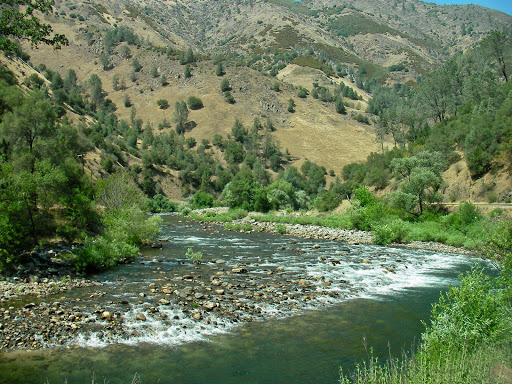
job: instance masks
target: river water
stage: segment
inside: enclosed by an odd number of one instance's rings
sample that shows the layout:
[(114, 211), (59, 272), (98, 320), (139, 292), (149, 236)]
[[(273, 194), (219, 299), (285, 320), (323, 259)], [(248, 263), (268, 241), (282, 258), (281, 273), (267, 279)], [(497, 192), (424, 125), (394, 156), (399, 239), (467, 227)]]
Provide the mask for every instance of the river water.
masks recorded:
[[(126, 333), (106, 337), (97, 329), (81, 330), (66, 347), (52, 347), (39, 351), (14, 351), (0, 354), (0, 383), (69, 383), (90, 383), (94, 377), (96, 383), (131, 383), (135, 375), (144, 383), (224, 383), (334, 383), (338, 381), (340, 366), (347, 373), (373, 349), (374, 355), (383, 359), (409, 351), (417, 344), (432, 305), (451, 284), (457, 284), (457, 276), (479, 261), (473, 257), (435, 252), (363, 245), (348, 245), (337, 242), (302, 239), (262, 233), (236, 233), (167, 215), (164, 221), (162, 237), (165, 241), (162, 249), (147, 249), (137, 263), (121, 266), (95, 278), (103, 284), (99, 287), (80, 289), (48, 300), (71, 301), (79, 299), (80, 304), (91, 311), (98, 306), (123, 312)], [(231, 317), (222, 316), (222, 312), (205, 313), (201, 321), (192, 320), (189, 309), (174, 302), (153, 314), (149, 309), (160, 296), (153, 299), (147, 288), (172, 282), (187, 274), (206, 281), (216, 270), (225, 281), (226, 290), (235, 285), (230, 298), (234, 303), (245, 303), (257, 313), (249, 317), (242, 308)], [(238, 292), (256, 287), (274, 298), (266, 300), (244, 299)], [(183, 258), (189, 247), (204, 254), (203, 266), (196, 268)], [(248, 271), (240, 276), (222, 272), (244, 264)], [(311, 288), (306, 292), (297, 281), (307, 281)], [(136, 316), (145, 313), (147, 321), (137, 321)], [(213, 264), (220, 258), (226, 263)]]

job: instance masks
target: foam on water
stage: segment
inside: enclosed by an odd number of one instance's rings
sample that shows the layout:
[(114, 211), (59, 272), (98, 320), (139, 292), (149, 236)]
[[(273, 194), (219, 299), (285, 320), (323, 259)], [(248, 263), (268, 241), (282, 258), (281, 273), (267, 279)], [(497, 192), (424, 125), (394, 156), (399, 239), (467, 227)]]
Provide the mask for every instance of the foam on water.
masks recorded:
[[(174, 273), (179, 263), (169, 261), (182, 253), (192, 242), (195, 251), (200, 251), (213, 260), (222, 258), (226, 261), (225, 268), (229, 270), (239, 264), (247, 265), (248, 271), (244, 278), (254, 278), (268, 289), (277, 281), (306, 281), (306, 286), (295, 284), (293, 292), (272, 291), (275, 298), (282, 299), (277, 302), (250, 302), (260, 311), (264, 318), (281, 318), (300, 313), (306, 310), (315, 310), (355, 298), (378, 298), (387, 295), (399, 294), (411, 288), (441, 286), (457, 282), (447, 279), (445, 272), (475, 263), (476, 259), (461, 255), (426, 251), (365, 245), (358, 246), (329, 241), (316, 241), (266, 235), (244, 236), (235, 233), (203, 234), (195, 227), (170, 227), (164, 227), (164, 236), (173, 240), (169, 242), (170, 252), (163, 249), (159, 255), (153, 256), (159, 261), (158, 266)], [(80, 346), (103, 347), (112, 343), (136, 344), (141, 343), (153, 343), (173, 345), (208, 339), (211, 335), (228, 332), (241, 323), (204, 310), (200, 321), (193, 319), (194, 307), (187, 311), (178, 305), (158, 306), (158, 312), (149, 311), (150, 303), (131, 304), (129, 311), (123, 313), (124, 336), (109, 336), (108, 331), (80, 334), (74, 342)], [(157, 275), (147, 275), (143, 277), (134, 272), (127, 281), (106, 281), (107, 286), (122, 285), (131, 289), (122, 289), (111, 295), (120, 300), (124, 298), (134, 299), (142, 289), (157, 279)], [(150, 268), (152, 263), (144, 263), (148, 265), (133, 267), (134, 271), (142, 267)], [(146, 321), (136, 320), (139, 314), (144, 314)], [(240, 299), (244, 304), (251, 300)], [(308, 297), (312, 291), (315, 297)]]

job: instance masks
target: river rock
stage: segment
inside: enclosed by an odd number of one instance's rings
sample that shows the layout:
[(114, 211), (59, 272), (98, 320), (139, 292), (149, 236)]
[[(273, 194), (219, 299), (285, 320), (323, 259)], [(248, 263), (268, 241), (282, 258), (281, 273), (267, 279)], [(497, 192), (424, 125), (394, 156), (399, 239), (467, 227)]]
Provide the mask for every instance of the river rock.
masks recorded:
[(112, 313), (108, 311), (104, 311), (102, 314), (102, 318), (108, 320), (110, 320), (112, 317)]
[(240, 267), (238, 268), (233, 268), (231, 271), (232, 273), (237, 274), (247, 273), (248, 272), (246, 268)]
[(136, 318), (136, 319), (141, 321), (145, 321), (147, 320), (146, 316), (142, 313), (141, 313), (137, 315)]
[(218, 289), (214, 291), (215, 293), (219, 295), (223, 295), (225, 291), (224, 289)]
[(169, 305), (170, 303), (170, 301), (165, 299), (160, 299), (159, 302), (161, 305)]
[(193, 311), (192, 318), (195, 320), (201, 320), (202, 318), (202, 316), (200, 312), (196, 311), (194, 313)]
[(209, 311), (213, 310), (215, 308), (215, 304), (212, 302), (207, 302), (203, 304), (203, 308), (204, 308)]
[(226, 264), (226, 261), (221, 259), (219, 259), (214, 262), (217, 264)]

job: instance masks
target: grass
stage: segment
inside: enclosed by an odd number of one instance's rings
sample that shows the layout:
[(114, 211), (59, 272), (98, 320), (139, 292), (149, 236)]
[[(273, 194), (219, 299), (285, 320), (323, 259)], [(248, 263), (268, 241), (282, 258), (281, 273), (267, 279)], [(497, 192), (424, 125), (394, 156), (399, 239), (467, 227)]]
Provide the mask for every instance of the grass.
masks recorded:
[(293, 64), (305, 67), (309, 67), (315, 69), (321, 70), (329, 76), (333, 76), (335, 74), (334, 73), (331, 68), (323, 64), (323, 63), (316, 59), (312, 57), (300, 56), (291, 61), (291, 64)]
[(506, 367), (512, 366), (512, 345), (498, 347), (490, 345), (482, 345), (473, 351), (466, 348), (459, 349), (447, 348), (441, 353), (435, 357), (421, 351), (412, 357), (404, 356), (400, 359), (390, 359), (385, 363), (372, 356), (367, 361), (357, 365), (353, 373), (341, 372), (340, 377), (340, 383), (345, 384), (351, 383), (362, 384), (396, 384), (400, 383), (415, 384), (440, 383), (461, 384), (500, 383), (509, 383), (511, 378)]
[(224, 213), (219, 213), (208, 211), (201, 215), (196, 212), (191, 212), (187, 215), (190, 217), (197, 220), (211, 222), (230, 222), (234, 220), (241, 219), (247, 216), (248, 212), (242, 209), (234, 209)]
[(224, 226), (225, 229), (235, 231), (243, 231), (250, 232), (250, 231), (254, 230), (254, 227), (252, 225), (248, 224), (236, 224), (226, 223)]

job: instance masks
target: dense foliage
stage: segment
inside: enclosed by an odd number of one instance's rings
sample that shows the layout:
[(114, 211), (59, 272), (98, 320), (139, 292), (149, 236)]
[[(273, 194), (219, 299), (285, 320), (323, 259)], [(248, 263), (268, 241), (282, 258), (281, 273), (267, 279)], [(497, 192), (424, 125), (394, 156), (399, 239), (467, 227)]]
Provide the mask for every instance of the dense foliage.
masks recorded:
[[(61, 117), (63, 110), (58, 97), (50, 98), (46, 87), (34, 77), (28, 84), (34, 89), (26, 94), (13, 81), (8, 71), (3, 70), (0, 82), (0, 129), (2, 136), (0, 151), (0, 270), (7, 270), (18, 263), (29, 261), (30, 254), (24, 252), (46, 240), (57, 237), (67, 241), (82, 240), (86, 242), (86, 246), (77, 259), (76, 266), (79, 271), (88, 271), (113, 265), (121, 259), (136, 255), (138, 246), (152, 238), (158, 231), (158, 220), (145, 218), (145, 198), (133, 181), (126, 176), (114, 192), (113, 183), (99, 183), (94, 187), (83, 166), (84, 155), (94, 147), (93, 142), (85, 137), (83, 131), (70, 124), (66, 117)], [(64, 80), (52, 73), (46, 72), (53, 79), (52, 86), (55, 95), (60, 89), (65, 97), (76, 92), (75, 100), (86, 109), (102, 113), (105, 103), (99, 96), (97, 107), (85, 102), (79, 93), (74, 72), (70, 71)], [(130, 199), (139, 195), (137, 202), (119, 203), (128, 192)], [(102, 88), (96, 79), (91, 82), (91, 94), (95, 93), (95, 87)], [(100, 204), (105, 208), (102, 215), (95, 207)]]

